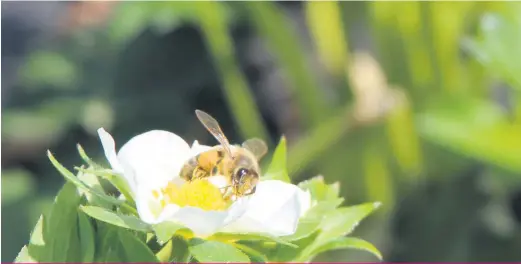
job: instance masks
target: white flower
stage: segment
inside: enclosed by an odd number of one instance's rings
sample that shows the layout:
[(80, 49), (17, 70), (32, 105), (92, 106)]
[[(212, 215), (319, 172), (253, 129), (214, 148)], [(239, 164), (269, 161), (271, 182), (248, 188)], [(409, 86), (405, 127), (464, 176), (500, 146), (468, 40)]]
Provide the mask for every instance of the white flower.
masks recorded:
[[(218, 232), (265, 233), (277, 236), (290, 235), (296, 231), (299, 218), (309, 209), (311, 202), (310, 193), (303, 191), (294, 185), (280, 181), (272, 180), (260, 181), (257, 185), (256, 194), (238, 199), (225, 208), (204, 207), (205, 202), (213, 202), (218, 200), (211, 191), (218, 190), (214, 185), (208, 190), (201, 187), (201, 192), (193, 196), (193, 189), (184, 193), (180, 191), (184, 186), (189, 186), (178, 176), (184, 163), (191, 157), (210, 148), (195, 141), (191, 146), (180, 137), (170, 132), (158, 130), (153, 130), (136, 136), (129, 141), (116, 153), (115, 139), (101, 127), (98, 132), (107, 158), (113, 170), (125, 178), (135, 201), (138, 213), (142, 220), (150, 224), (154, 224), (166, 221), (172, 221), (183, 225), (189, 228), (198, 236), (208, 236)], [(215, 177), (211, 182), (217, 186), (222, 186), (223, 177)], [(181, 205), (175, 201), (185, 201), (188, 198), (190, 205)], [(200, 198), (203, 203), (197, 204)]]

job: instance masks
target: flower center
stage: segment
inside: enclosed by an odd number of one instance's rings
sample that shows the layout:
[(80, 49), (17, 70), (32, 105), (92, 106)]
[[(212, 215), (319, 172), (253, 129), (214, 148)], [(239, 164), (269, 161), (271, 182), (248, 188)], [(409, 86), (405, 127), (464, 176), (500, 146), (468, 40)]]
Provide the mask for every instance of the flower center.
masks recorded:
[[(178, 205), (181, 207), (187, 206), (198, 207), (205, 210), (210, 210), (221, 211), (226, 209), (230, 204), (224, 199), (220, 190), (214, 185), (208, 181), (203, 179), (198, 179), (190, 182), (187, 182), (180, 186), (176, 185), (173, 183), (169, 183), (166, 188), (162, 189), (161, 191), (163, 199), (160, 201), (163, 207), (170, 203)], [(154, 196), (159, 199), (159, 194), (154, 191)]]

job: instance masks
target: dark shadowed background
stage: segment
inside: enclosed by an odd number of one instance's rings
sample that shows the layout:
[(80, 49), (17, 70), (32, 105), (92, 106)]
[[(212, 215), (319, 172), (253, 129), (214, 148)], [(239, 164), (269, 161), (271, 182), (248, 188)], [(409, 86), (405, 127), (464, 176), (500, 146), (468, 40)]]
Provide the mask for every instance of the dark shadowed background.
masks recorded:
[[(2, 2), (2, 261), (12, 261), (25, 243), (41, 212), (47, 209), (64, 180), (52, 167), (45, 154), (48, 148), (70, 169), (81, 162), (75, 148), (78, 142), (99, 162), (105, 162), (95, 130), (102, 126), (114, 136), (119, 147), (135, 135), (153, 129), (169, 130), (191, 141), (195, 139), (207, 144), (216, 144), (195, 117), (194, 109), (202, 109), (218, 119), (231, 142), (238, 143), (252, 136), (264, 138), (272, 149), (283, 134), (287, 137), (289, 146), (288, 170), (295, 183), (320, 174), (330, 183), (339, 181), (347, 204), (379, 200), (384, 206), (356, 230), (355, 234), (375, 244), (382, 252), (386, 261), (521, 261), (521, 37), (521, 5), (510, 2), (151, 2)], [(319, 256), (319, 261), (376, 261), (372, 255), (351, 251), (336, 251)]]

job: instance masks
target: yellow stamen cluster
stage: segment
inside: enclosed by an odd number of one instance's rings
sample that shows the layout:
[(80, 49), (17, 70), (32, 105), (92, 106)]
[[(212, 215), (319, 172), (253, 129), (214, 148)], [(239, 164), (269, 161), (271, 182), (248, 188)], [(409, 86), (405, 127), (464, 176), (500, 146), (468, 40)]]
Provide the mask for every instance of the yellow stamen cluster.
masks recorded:
[[(175, 204), (181, 207), (187, 206), (198, 207), (205, 210), (212, 210), (221, 211), (227, 209), (229, 203), (224, 199), (220, 190), (214, 185), (206, 180), (200, 179), (185, 183), (180, 186), (178, 186), (170, 182), (167, 187), (161, 190), (162, 195), (161, 204), (163, 207), (170, 203)], [(156, 198), (160, 198), (160, 193), (154, 190), (153, 194)]]

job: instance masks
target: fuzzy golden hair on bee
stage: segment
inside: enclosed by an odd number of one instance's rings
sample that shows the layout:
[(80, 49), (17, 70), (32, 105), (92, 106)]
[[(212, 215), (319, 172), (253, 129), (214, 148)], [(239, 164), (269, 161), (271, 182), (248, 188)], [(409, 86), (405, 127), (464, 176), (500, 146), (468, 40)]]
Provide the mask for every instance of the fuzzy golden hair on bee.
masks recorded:
[(267, 153), (267, 146), (263, 140), (256, 138), (249, 139), (245, 141), (240, 145), (231, 145), (220, 127), (218, 122), (210, 115), (200, 110), (195, 110), (196, 116), (206, 129), (212, 134), (219, 144), (206, 151), (199, 154), (193, 157), (185, 163), (181, 171), (181, 177), (188, 181), (196, 179), (208, 178), (212, 176), (222, 176), (226, 179), (227, 185), (224, 190), (225, 196), (230, 196), (239, 197), (253, 194), (254, 193), (261, 174), (259, 163), (260, 159)]

